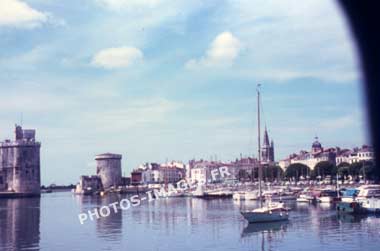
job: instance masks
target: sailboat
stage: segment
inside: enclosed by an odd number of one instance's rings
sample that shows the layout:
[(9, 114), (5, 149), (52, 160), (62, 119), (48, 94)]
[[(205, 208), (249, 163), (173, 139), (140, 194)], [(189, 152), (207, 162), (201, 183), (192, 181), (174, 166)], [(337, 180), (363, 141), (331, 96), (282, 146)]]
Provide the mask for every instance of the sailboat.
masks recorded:
[(241, 211), (242, 216), (250, 223), (262, 223), (269, 222), (284, 221), (288, 220), (288, 213), (289, 209), (285, 207), (284, 203), (280, 202), (272, 202), (270, 196), (265, 199), (267, 205), (263, 206), (262, 186), (262, 174), (261, 155), (260, 132), (260, 89), (259, 91), (260, 83), (257, 87), (257, 109), (258, 131), (258, 160), (259, 182), (259, 195), (260, 207), (252, 210)]

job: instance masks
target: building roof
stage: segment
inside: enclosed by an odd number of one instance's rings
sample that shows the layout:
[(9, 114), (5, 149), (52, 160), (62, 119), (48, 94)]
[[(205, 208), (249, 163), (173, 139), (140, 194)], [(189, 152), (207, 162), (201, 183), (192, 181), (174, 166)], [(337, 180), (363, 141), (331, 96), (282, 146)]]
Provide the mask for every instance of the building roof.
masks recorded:
[(322, 146), (320, 142), (318, 141), (318, 137), (315, 137), (315, 140), (312, 145), (312, 148), (322, 148)]
[(103, 154), (99, 154), (95, 156), (95, 160), (106, 159), (121, 159), (122, 157), (122, 155), (121, 154), (107, 153), (101, 153)]

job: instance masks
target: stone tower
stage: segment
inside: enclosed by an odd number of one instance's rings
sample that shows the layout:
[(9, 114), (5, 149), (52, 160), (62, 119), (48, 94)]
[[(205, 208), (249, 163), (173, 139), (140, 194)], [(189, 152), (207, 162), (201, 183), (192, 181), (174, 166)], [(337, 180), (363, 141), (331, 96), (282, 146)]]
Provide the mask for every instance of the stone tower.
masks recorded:
[(100, 154), (95, 156), (96, 164), (96, 173), (100, 178), (104, 189), (106, 190), (112, 187), (112, 186), (115, 188), (121, 185), (121, 179), (122, 175), (121, 166), (121, 160), (122, 156), (120, 154), (104, 153), (105, 154)]
[(263, 164), (269, 164), (274, 162), (274, 144), (273, 139), (270, 143), (267, 129), (266, 127), (264, 133), (263, 143), (261, 151), (261, 159)]
[(40, 195), (40, 142), (35, 142), (35, 130), (26, 129), (24, 130), (21, 126), (15, 125), (15, 141), (7, 140), (0, 143), (0, 192), (17, 193), (23, 195)]

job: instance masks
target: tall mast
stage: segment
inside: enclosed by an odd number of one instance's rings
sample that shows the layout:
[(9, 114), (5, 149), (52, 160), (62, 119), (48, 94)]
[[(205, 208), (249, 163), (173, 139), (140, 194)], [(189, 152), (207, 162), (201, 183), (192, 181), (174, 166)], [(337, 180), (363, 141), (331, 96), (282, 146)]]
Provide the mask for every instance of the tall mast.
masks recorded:
[(261, 208), (262, 206), (262, 190), (261, 186), (262, 176), (261, 157), (261, 152), (260, 133), (260, 92), (259, 87), (260, 89), (260, 84), (258, 84), (257, 87), (257, 113), (258, 131), (258, 168), (259, 184), (259, 188), (260, 204)]

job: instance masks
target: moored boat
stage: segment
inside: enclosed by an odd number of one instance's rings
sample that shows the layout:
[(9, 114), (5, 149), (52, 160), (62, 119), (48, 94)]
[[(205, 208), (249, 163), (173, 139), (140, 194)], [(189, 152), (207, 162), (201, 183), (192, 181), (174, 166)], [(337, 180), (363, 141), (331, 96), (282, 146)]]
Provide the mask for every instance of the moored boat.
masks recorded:
[(239, 191), (241, 192), (237, 192), (233, 193), (233, 199), (236, 200), (258, 200), (259, 198), (259, 193), (256, 191), (244, 191), (246, 192)]
[(346, 189), (342, 189), (341, 192), (342, 193), (341, 200), (343, 202), (347, 202), (349, 203), (354, 202), (356, 197), (359, 192), (359, 190), (355, 188), (344, 188)]
[(319, 196), (318, 198), (317, 196), (317, 201), (323, 203), (333, 203), (339, 201), (338, 195), (337, 191), (326, 189), (327, 190), (322, 190)]
[(280, 221), (284, 221), (288, 220), (288, 213), (289, 209), (284, 206), (284, 203), (280, 202), (272, 202), (271, 196), (267, 196), (266, 200), (266, 204), (267, 205), (263, 206), (262, 179), (261, 151), (260, 136), (260, 92), (257, 88), (257, 109), (258, 135), (258, 188), (260, 207), (252, 210), (241, 211), (242, 216), (250, 223), (259, 223)]
[(369, 198), (380, 198), (380, 185), (365, 185), (358, 187), (358, 191), (357, 195), (355, 199), (357, 201), (363, 201)]
[(306, 203), (310, 203), (315, 202), (316, 198), (312, 194), (306, 193), (302, 193), (304, 194), (300, 194), (298, 198), (296, 200), (297, 202)]
[(361, 203), (361, 207), (368, 213), (371, 213), (380, 214), (380, 199), (378, 198), (369, 198), (367, 199)]
[(250, 211), (242, 211), (241, 213), (246, 220), (250, 223), (260, 223), (267, 222), (284, 221), (288, 220), (289, 215), (288, 214), (289, 209), (284, 206), (284, 203), (276, 202), (269, 202), (266, 206), (254, 209)]

